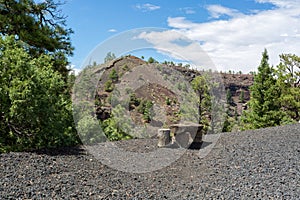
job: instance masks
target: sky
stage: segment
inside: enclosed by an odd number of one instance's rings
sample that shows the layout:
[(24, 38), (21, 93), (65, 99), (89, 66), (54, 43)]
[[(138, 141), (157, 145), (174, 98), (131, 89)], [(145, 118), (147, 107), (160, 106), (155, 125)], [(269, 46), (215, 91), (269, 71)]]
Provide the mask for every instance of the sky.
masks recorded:
[[(134, 52), (139, 56), (145, 53), (146, 60), (153, 52), (153, 57), (159, 59), (160, 49), (167, 49), (181, 55), (189, 60), (196, 59), (201, 48), (208, 56), (219, 71), (241, 71), (245, 73), (256, 71), (261, 59), (261, 55), (265, 48), (269, 51), (270, 63), (275, 66), (279, 63), (279, 55), (283, 53), (292, 53), (300, 56), (300, 0), (181, 0), (114, 0), (110, 1), (98, 0), (68, 0), (61, 8), (63, 14), (67, 16), (67, 26), (73, 29), (74, 33), (71, 37), (72, 43), (75, 48), (74, 55), (69, 58), (72, 67), (78, 70), (84, 67), (90, 54), (101, 47), (102, 51), (94, 55), (102, 59), (106, 52), (113, 51), (103, 44), (110, 44), (115, 41), (114, 45), (126, 49), (125, 45), (130, 46), (130, 37), (143, 39), (153, 46), (150, 51)], [(151, 29), (135, 35), (126, 34), (129, 30), (147, 27), (164, 28), (158, 31)], [(194, 42), (185, 44), (178, 44), (178, 40)], [(169, 58), (179, 59), (171, 54)], [(176, 48), (174, 41), (177, 41)], [(125, 33), (126, 37), (121, 37)]]

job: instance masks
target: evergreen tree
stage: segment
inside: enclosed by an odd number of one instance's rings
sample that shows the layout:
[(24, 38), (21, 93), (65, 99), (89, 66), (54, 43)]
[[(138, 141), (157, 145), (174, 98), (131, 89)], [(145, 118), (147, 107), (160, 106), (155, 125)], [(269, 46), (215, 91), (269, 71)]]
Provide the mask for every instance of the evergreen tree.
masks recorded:
[(277, 68), (276, 74), (278, 78), (277, 84), (281, 89), (281, 95), (280, 100), (282, 108), (286, 113), (289, 117), (289, 118), (299, 122), (300, 118), (300, 89), (299, 85), (300, 81), (300, 57), (290, 54), (281, 54), (280, 57), (281, 61)]
[(70, 36), (73, 32), (72, 30), (66, 28), (65, 17), (61, 13), (59, 9), (60, 3), (56, 3), (52, 0), (48, 0), (36, 4), (34, 0), (0, 0), (0, 31), (1, 35), (6, 36), (12, 35), (16, 39), (27, 43), (27, 49), (31, 56), (38, 57), (42, 54), (46, 54), (51, 55), (53, 64), (54, 70), (60, 72), (64, 77), (66, 81), (68, 73), (67, 64), (67, 56), (72, 55), (73, 49), (71, 45)]
[(251, 92), (251, 98), (249, 102), (249, 110), (244, 113), (242, 120), (244, 124), (244, 129), (254, 129), (272, 126), (280, 125), (283, 118), (283, 114), (281, 110), (279, 98), (280, 98), (280, 90), (276, 84), (276, 80), (274, 76), (274, 69), (268, 64), (269, 57), (266, 49), (262, 55), (261, 63), (258, 68), (258, 73), (254, 77), (254, 85), (250, 88)]
[(149, 57), (148, 62), (149, 63), (155, 63), (156, 61), (153, 57)]
[(197, 76), (194, 80), (193, 78), (192, 84), (191, 84), (198, 97), (197, 104), (198, 102), (198, 123), (202, 125), (203, 121), (207, 121), (204, 117), (209, 112), (211, 104), (211, 97), (209, 93), (209, 87), (207, 78), (203, 75), (201, 76)]
[(245, 102), (245, 95), (244, 90), (242, 90), (239, 97), (240, 102), (243, 103)]
[(226, 114), (222, 129), (222, 132), (230, 132), (231, 131), (234, 124), (233, 125), (232, 119), (233, 118), (231, 118), (227, 115)]
[(110, 62), (111, 61), (115, 59), (116, 59), (116, 57), (114, 53), (110, 52), (109, 51), (104, 59), (104, 63)]
[(235, 121), (238, 121), (238, 111), (236, 106), (234, 112), (234, 117)]
[(226, 91), (226, 100), (228, 105), (231, 105), (233, 102), (232, 95), (230, 90), (229, 87)]
[(113, 82), (117, 82), (119, 78), (118, 71), (117, 73), (116, 69), (112, 69), (112, 70), (109, 75), (109, 77)]
[(281, 55), (280, 56), (280, 64), (276, 67), (278, 68), (277, 72), (278, 78), (281, 82), (281, 83), (285, 83), (290, 85), (290, 86), (295, 88), (300, 86), (300, 57), (297, 56), (293, 54), (283, 54)]

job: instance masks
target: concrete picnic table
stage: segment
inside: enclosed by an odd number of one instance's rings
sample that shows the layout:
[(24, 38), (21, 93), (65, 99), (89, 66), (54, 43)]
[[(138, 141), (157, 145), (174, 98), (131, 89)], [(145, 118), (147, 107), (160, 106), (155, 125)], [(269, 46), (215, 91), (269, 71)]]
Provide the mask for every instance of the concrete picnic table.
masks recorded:
[[(159, 142), (158, 145), (160, 147), (167, 146), (165, 145), (176, 143), (181, 147), (184, 148), (188, 148), (193, 142), (198, 143), (202, 142), (202, 131), (203, 125), (192, 123), (185, 123), (183, 124), (175, 124), (169, 125), (170, 129), (160, 129), (158, 133)], [(172, 142), (171, 139), (170, 134), (171, 136), (172, 134)]]

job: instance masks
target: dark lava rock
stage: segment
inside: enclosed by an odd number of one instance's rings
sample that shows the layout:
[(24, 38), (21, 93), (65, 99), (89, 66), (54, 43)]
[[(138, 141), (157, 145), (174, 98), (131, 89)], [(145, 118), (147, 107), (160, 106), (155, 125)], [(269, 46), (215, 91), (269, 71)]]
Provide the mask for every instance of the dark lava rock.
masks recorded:
[[(300, 126), (298, 124), (289, 126), (270, 128), (252, 131), (222, 134), (217, 143), (206, 157), (199, 159), (199, 149), (189, 149), (177, 160), (165, 168), (147, 173), (129, 173), (116, 170), (104, 165), (92, 155), (81, 148), (64, 148), (52, 150), (42, 150), (34, 152), (24, 152), (0, 154), (0, 199), (300, 199)], [(156, 145), (154, 140), (132, 140), (133, 144), (129, 141), (117, 143), (122, 151), (139, 152), (139, 148), (147, 148), (147, 151), (155, 151)], [(177, 149), (168, 149), (172, 151)]]

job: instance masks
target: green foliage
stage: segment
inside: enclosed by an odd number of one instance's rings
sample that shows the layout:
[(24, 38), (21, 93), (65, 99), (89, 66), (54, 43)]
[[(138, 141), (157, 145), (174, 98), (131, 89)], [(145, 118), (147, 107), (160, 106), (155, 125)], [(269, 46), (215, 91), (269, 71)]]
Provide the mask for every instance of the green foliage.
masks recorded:
[(238, 121), (238, 114), (237, 107), (235, 107), (234, 112), (234, 117), (235, 121)]
[(288, 89), (284, 90), (280, 98), (280, 101), (282, 105), (283, 110), (285, 111), (290, 118), (296, 121), (299, 121), (300, 119), (300, 89), (298, 88), (286, 88)]
[(234, 120), (228, 116), (226, 116), (222, 129), (222, 132), (231, 132), (234, 125)]
[(125, 90), (126, 94), (130, 94), (129, 95), (133, 93), (133, 90), (130, 88), (125, 88)]
[(277, 84), (280, 89), (281, 89), (281, 93), (280, 100), (282, 108), (291, 119), (295, 121), (299, 121), (300, 119), (300, 89), (299, 85), (300, 81), (300, 57), (290, 54), (281, 54), (280, 57), (281, 61), (277, 68), (276, 75), (278, 78)]
[(104, 59), (104, 63), (110, 62), (111, 61), (115, 59), (116, 59), (116, 57), (114, 53), (110, 52), (109, 51)]
[(132, 136), (129, 135), (121, 131), (118, 124), (114, 118), (110, 118), (105, 120), (102, 122), (102, 127), (105, 134), (109, 141), (114, 141), (123, 140), (132, 139)]
[(153, 113), (152, 109), (153, 107), (153, 103), (149, 100), (143, 99), (142, 101), (141, 99), (140, 105), (138, 107), (138, 112), (142, 114), (143, 114), (143, 118), (146, 123), (149, 123), (150, 122), (152, 117), (153, 117)]
[(114, 69), (113, 68), (109, 75), (109, 77), (113, 82), (117, 82), (119, 78), (119, 76), (116, 70)]
[(79, 120), (77, 126), (77, 130), (80, 136), (80, 138), (83, 144), (87, 144), (88, 145), (94, 144), (107, 141), (106, 140), (106, 138), (102, 130), (98, 121), (90, 115), (88, 114), (86, 114)]
[(122, 68), (124, 71), (128, 71), (129, 69), (128, 64), (127, 66), (126, 64), (122, 66)]
[(157, 63), (157, 62), (153, 57), (149, 57), (148, 62), (149, 63)]
[(0, 64), (1, 68), (0, 77), (0, 119), (0, 148), (6, 151), (59, 146), (66, 145), (72, 145), (77, 144), (79, 140), (74, 130), (71, 102), (70, 96), (62, 76), (57, 72), (55, 72), (51, 56), (42, 55), (37, 58), (32, 58), (28, 53), (24, 43), (16, 42), (14, 37), (0, 38)]
[(12, 0), (0, 0), (0, 25), (1, 35), (6, 36), (12, 35), (16, 39), (27, 43), (27, 49), (29, 54), (37, 59), (42, 54), (47, 54), (52, 56), (51, 59), (53, 70), (60, 72), (65, 79), (68, 75), (67, 62), (67, 56), (72, 55), (73, 48), (71, 45), (70, 35), (74, 32), (70, 29), (66, 28), (65, 19), (58, 8), (63, 4), (59, 3), (55, 3), (53, 0), (49, 0), (37, 3), (33, 0), (24, 0), (20, 1)]
[(108, 80), (104, 85), (104, 90), (107, 92), (112, 92), (114, 89), (114, 85), (112, 81), (113, 80)]
[(198, 114), (199, 120), (198, 118), (198, 123), (201, 124), (204, 119), (205, 115), (209, 112), (211, 104), (211, 97), (209, 93), (210, 88), (209, 87), (208, 81), (208, 77), (204, 75), (200, 76), (198, 76), (194, 79), (193, 80), (191, 84), (192, 87), (196, 93), (198, 97), (197, 101), (198, 107)]
[(226, 92), (226, 100), (227, 104), (231, 105), (233, 102), (232, 95), (230, 89), (227, 89)]
[(112, 113), (112, 117), (101, 122), (101, 125), (104, 132), (106, 136), (110, 141), (114, 141), (126, 139), (131, 139), (132, 137), (130, 134), (130, 132), (133, 128), (128, 118), (124, 117), (126, 111), (125, 110), (121, 105), (117, 105), (117, 106), (113, 108)]
[(245, 101), (245, 94), (244, 90), (242, 90), (239, 96), (239, 101), (242, 103), (246, 102)]
[(300, 86), (300, 57), (297, 56), (293, 54), (283, 54), (279, 56), (281, 61), (280, 63), (277, 67), (278, 69), (277, 71), (278, 79), (280, 82), (281, 83), (285, 83), (284, 85), (288, 84), (288, 86), (293, 87), (295, 88)]
[(135, 108), (136, 107), (140, 105), (141, 101), (141, 100), (136, 97), (135, 93), (132, 93), (128, 96), (130, 96), (129, 107), (130, 110)]
[(249, 102), (249, 110), (245, 112), (242, 118), (243, 124), (244, 122), (243, 128), (248, 129), (254, 129), (266, 127), (273, 126), (281, 125), (281, 122), (284, 117), (284, 113), (282, 112), (279, 97), (280, 99), (280, 89), (279, 89), (274, 76), (274, 69), (269, 66), (268, 62), (269, 58), (266, 49), (263, 53), (261, 63), (258, 69), (258, 73), (254, 77), (254, 85), (250, 88), (251, 92), (251, 98)]

